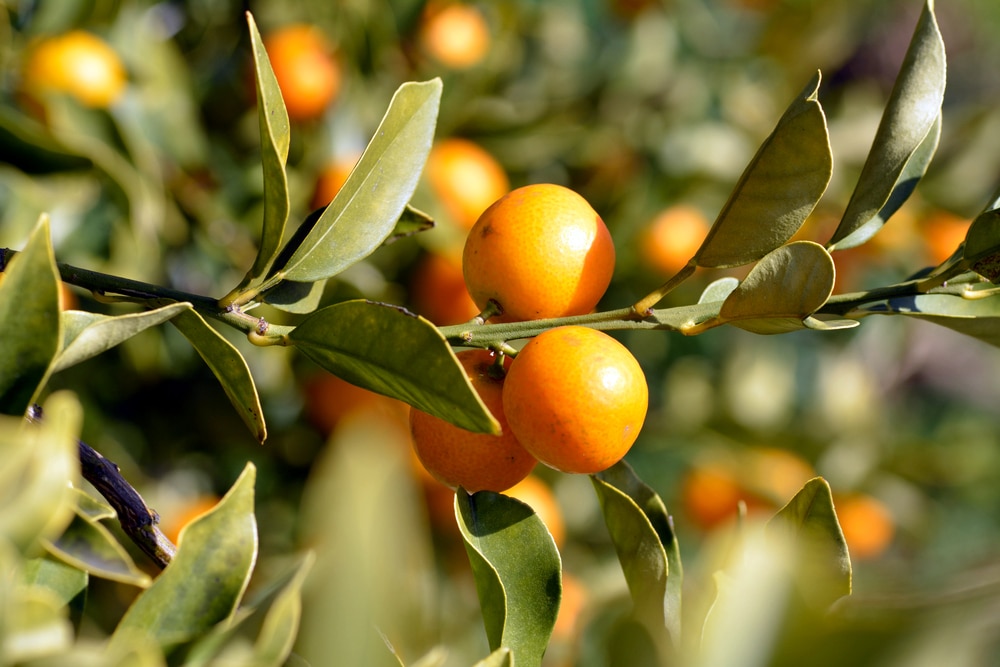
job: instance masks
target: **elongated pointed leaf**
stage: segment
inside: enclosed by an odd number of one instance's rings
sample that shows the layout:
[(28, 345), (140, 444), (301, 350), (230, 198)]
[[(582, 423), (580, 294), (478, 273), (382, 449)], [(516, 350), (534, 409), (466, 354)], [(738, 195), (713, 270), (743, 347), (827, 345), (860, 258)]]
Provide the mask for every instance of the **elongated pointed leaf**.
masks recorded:
[(661, 499), (652, 489), (642, 482), (628, 464), (623, 461), (591, 477), (634, 604), (634, 618), (645, 626), (652, 637), (661, 637), (667, 632), (676, 646), (679, 642), (681, 627), (681, 598), (683, 575), (679, 548), (670, 517)]
[(798, 230), (824, 193), (832, 174), (832, 158), (825, 116), (817, 98), (820, 78), (818, 72), (786, 111), (771, 134), (762, 145), (746, 169), (692, 261), (696, 266), (722, 268), (752, 263), (787, 242)]
[(297, 635), (302, 612), (302, 588), (315, 558), (311, 553), (296, 571), (291, 581), (282, 589), (269, 608), (263, 622), (263, 626), (254, 646), (255, 667), (281, 667), (291, 652)]
[(326, 370), (354, 384), (399, 400), (470, 431), (497, 434), (500, 427), (474, 390), (452, 350), (438, 330), (429, 322), (398, 307), (361, 300), (340, 303), (320, 310), (308, 317), (288, 335), (289, 340), (304, 354)]
[(250, 284), (265, 274), (279, 250), (290, 209), (287, 178), (285, 167), (289, 148), (290, 132), (288, 114), (278, 84), (253, 17), (248, 11), (247, 17), (255, 66), (264, 189), (264, 208), (261, 239), (256, 259), (242, 284)]
[(554, 542), (545, 526), (529, 506), (518, 500), (497, 493), (483, 491), (470, 495), (460, 489), (456, 495), (456, 514), (475, 578), (488, 639), (492, 651), (509, 647), (519, 667), (537, 667), (540, 663), (554, 626), (561, 598), (561, 561)]
[(216, 507), (183, 528), (177, 554), (151, 586), (138, 597), (121, 620), (112, 637), (112, 648), (127, 646), (138, 638), (155, 642), (166, 651), (176, 645), (201, 636), (217, 624), (231, 618), (246, 589), (257, 557), (257, 530), (254, 512), (254, 491), (255, 467), (249, 463), (237, 481)]
[(48, 376), (50, 365), (60, 346), (61, 328), (58, 295), (58, 274), (49, 235), (49, 224), (47, 216), (43, 216), (32, 233), (25, 247), (0, 274), (0, 351), (0, 414), (23, 415), (36, 398)]
[(306, 282), (329, 278), (367, 256), (382, 244), (393, 231), (415, 189), (432, 143), (441, 94), (441, 80), (404, 83), (396, 92), (387, 111), (372, 140), (344, 185), (281, 271), (283, 279)]
[(170, 321), (189, 341), (219, 380), (227, 396), (243, 420), (260, 443), (266, 439), (266, 427), (262, 410), (254, 381), (245, 360), (239, 351), (196, 312), (190, 309), (180, 312)]
[(967, 299), (960, 296), (945, 294), (927, 294), (896, 298), (866, 305), (862, 312), (869, 314), (887, 314), (902, 315), (928, 321), (978, 339), (996, 347), (1000, 347), (1000, 295), (979, 299)]
[(53, 363), (51, 372), (58, 372), (93, 357), (114, 347), (144, 330), (167, 321), (181, 312), (192, 309), (189, 303), (175, 303), (153, 310), (116, 316), (112, 316), (80, 311), (67, 311), (62, 314), (64, 329), (63, 347)]
[(913, 189), (907, 182), (922, 175), (937, 143), (935, 126), (938, 122), (945, 89), (945, 58), (944, 45), (933, 11), (933, 0), (926, 1), (876, 134), (871, 150), (859, 176), (858, 183), (837, 229), (827, 245), (831, 250), (849, 248), (863, 243), (879, 229), (884, 220), (879, 214), (899, 187)]
[(780, 532), (785, 536), (791, 536), (803, 551), (799, 559), (802, 570), (801, 585), (804, 597), (813, 605), (825, 608), (838, 599), (851, 593), (852, 570), (847, 545), (835, 513), (832, 495), (829, 485), (823, 478), (818, 477), (809, 481), (769, 522), (767, 528), (769, 532)]
[(126, 550), (103, 525), (77, 512), (69, 526), (56, 538), (45, 541), (46, 550), (68, 564), (97, 577), (145, 588), (151, 584), (150, 577), (138, 569)]

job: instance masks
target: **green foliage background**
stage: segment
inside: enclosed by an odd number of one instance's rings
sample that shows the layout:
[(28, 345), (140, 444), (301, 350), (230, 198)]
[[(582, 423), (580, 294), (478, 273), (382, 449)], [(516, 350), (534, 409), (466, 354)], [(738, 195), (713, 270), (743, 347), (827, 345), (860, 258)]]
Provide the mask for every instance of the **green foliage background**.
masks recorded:
[[(467, 72), (442, 69), (424, 56), (415, 39), (422, 2), (169, 3), (76, 1), (0, 3), (0, 247), (22, 248), (41, 212), (48, 212), (58, 261), (216, 297), (254, 263), (263, 210), (263, 182), (250, 44), (242, 10), (250, 8), (262, 33), (294, 20), (317, 24), (331, 38), (346, 69), (342, 93), (320, 121), (293, 125), (287, 160), (292, 222), (306, 218), (316, 176), (328, 161), (364, 148), (398, 85), (439, 76), (444, 84), (436, 136), (471, 137), (497, 156), (516, 185), (546, 181), (567, 184), (585, 196), (610, 226), (620, 260), (603, 308), (626, 307), (664, 281), (641, 263), (639, 233), (656, 212), (674, 202), (694, 203), (714, 218), (749, 160), (787, 104), (819, 68), (835, 167), (820, 212), (846, 207), (920, 8), (915, 2), (726, 1), (482, 3), (495, 39), (487, 61)], [(942, 610), (934, 625), (966, 639), (953, 664), (993, 664), (978, 640), (997, 628), (994, 617), (948, 607), (975, 579), (977, 604), (995, 605), (998, 579), (993, 564), (1000, 549), (999, 352), (983, 342), (912, 318), (868, 318), (857, 330), (764, 337), (727, 327), (690, 338), (656, 331), (620, 334), (645, 368), (651, 389), (651, 417), (627, 461), (667, 505), (687, 570), (687, 615), (703, 613), (716, 594), (711, 576), (726, 551), (719, 534), (705, 534), (685, 512), (680, 492), (686, 471), (707, 461), (734, 461), (755, 446), (790, 450), (807, 460), (838, 494), (869, 492), (890, 506), (898, 530), (890, 550), (876, 560), (853, 563), (854, 596)], [(284, 580), (304, 547), (316, 546), (297, 651), (313, 664), (395, 664), (366, 618), (373, 617), (407, 665), (445, 645), (444, 665), (468, 665), (490, 652), (469, 567), (455, 534), (432, 528), (401, 437), (376, 415), (356, 415), (327, 436), (304, 419), (305, 381), (319, 370), (312, 360), (274, 348), (246, 352), (268, 422), (268, 442), (258, 445), (197, 353), (173, 327), (156, 327), (50, 379), (51, 390), (72, 389), (82, 405), (82, 439), (113, 460), (164, 518), (198, 495), (223, 495), (253, 462), (260, 547), (255, 581)], [(985, 0), (965, 0), (937, 7), (949, 63), (940, 148), (911, 205), (881, 233), (892, 241), (836, 255), (839, 277), (860, 289), (903, 279), (929, 263), (916, 220), (942, 207), (971, 219), (988, 202), (1000, 175), (999, 48), (1000, 10)], [(607, 533), (595, 481), (540, 471), (555, 487), (570, 533), (562, 554), (563, 568), (589, 584), (584, 632), (571, 643), (551, 646), (545, 664), (601, 665), (630, 591)], [(106, 37), (125, 60), (131, 82), (125, 99), (106, 114), (67, 103), (54, 108), (48, 130), (26, 115), (16, 94), (21, 57), (32, 39), (80, 26)], [(330, 304), (360, 297), (407, 305), (413, 264), (456, 229), (423, 182), (412, 203), (439, 220), (439, 229), (388, 245), (328, 283), (322, 299)], [(139, 588), (92, 578), (82, 635), (109, 634)], [(942, 632), (900, 642), (899, 655), (947, 650)], [(693, 302), (708, 280), (700, 274), (667, 297), (667, 306)], [(77, 293), (85, 310), (120, 312)], [(743, 656), (706, 664), (758, 664)], [(17, 326), (17, 316), (5, 311), (2, 327)], [(246, 339), (233, 335), (231, 344), (248, 351)], [(776, 510), (790, 498), (768, 498)]]

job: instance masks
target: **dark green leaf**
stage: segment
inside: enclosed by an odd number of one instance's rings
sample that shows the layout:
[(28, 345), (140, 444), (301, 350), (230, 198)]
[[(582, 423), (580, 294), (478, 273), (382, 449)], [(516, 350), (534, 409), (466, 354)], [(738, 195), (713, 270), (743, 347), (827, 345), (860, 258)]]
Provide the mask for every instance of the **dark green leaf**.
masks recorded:
[(143, 588), (148, 587), (151, 582), (149, 576), (139, 570), (126, 550), (102, 524), (88, 518), (77, 512), (72, 521), (63, 533), (54, 539), (44, 541), (47, 550), (53, 555), (70, 565), (95, 576)]
[(48, 376), (50, 364), (58, 351), (62, 334), (58, 299), (59, 279), (49, 235), (49, 224), (47, 216), (42, 216), (24, 248), (0, 274), (0, 348), (3, 352), (0, 356), (0, 414), (22, 415), (36, 399)]
[(192, 309), (189, 303), (175, 303), (153, 310), (116, 316), (111, 316), (81, 311), (68, 311), (61, 313), (64, 329), (63, 347), (52, 365), (52, 372), (58, 372), (97, 355), (114, 347), (147, 328), (158, 325), (174, 317), (181, 312)]
[(949, 294), (926, 294), (914, 296), (900, 297), (869, 304), (862, 309), (861, 314), (898, 314), (932, 322), (978, 339), (996, 347), (1000, 347), (1000, 296), (976, 299), (971, 299)]
[(246, 362), (241, 353), (195, 311), (189, 309), (178, 314), (171, 321), (192, 345), (219, 380), (227, 396), (243, 420), (260, 443), (266, 439), (266, 427), (255, 384)]
[(898, 187), (913, 189), (906, 183), (922, 174), (936, 146), (936, 136), (946, 80), (944, 44), (933, 12), (933, 0), (927, 0), (917, 25), (873, 142), (872, 148), (859, 176), (858, 183), (839, 225), (828, 245), (831, 250), (849, 248), (863, 243), (879, 229), (885, 218), (879, 215)]
[(262, 301), (282, 311), (300, 314), (311, 313), (317, 309), (323, 296), (326, 281), (324, 280), (308, 283), (284, 280), (278, 283), (275, 287), (268, 290), (261, 297)]
[(660, 497), (638, 478), (630, 466), (623, 461), (591, 477), (633, 601), (635, 618), (646, 627), (652, 637), (661, 637), (666, 631), (676, 645), (680, 640), (681, 600), (683, 574), (678, 544), (672, 526), (672, 521)]
[(500, 427), (474, 390), (452, 350), (438, 330), (429, 322), (398, 307), (355, 299), (323, 308), (307, 318), (288, 335), (289, 340), (304, 354), (326, 370), (354, 384), (402, 401), (470, 431), (497, 434)]
[(128, 646), (137, 641), (151, 640), (167, 650), (176, 645), (200, 637), (218, 623), (231, 618), (244, 593), (257, 557), (257, 530), (254, 512), (254, 491), (255, 467), (249, 463), (238, 480), (216, 507), (184, 528), (176, 555), (151, 586), (138, 597), (122, 618), (111, 639), (112, 648)]
[(692, 261), (697, 266), (719, 268), (730, 267), (754, 262), (785, 243), (795, 234), (824, 193), (832, 173), (832, 158), (825, 117), (817, 98), (820, 76), (818, 72), (798, 97), (794, 100), (745, 170), (731, 195)]
[(82, 570), (46, 556), (31, 559), (25, 562), (23, 573), (23, 582), (29, 586), (42, 586), (54, 592), (63, 605), (69, 605), (72, 600), (85, 591), (88, 583), (88, 574)]
[(89, 169), (92, 165), (91, 161), (85, 157), (75, 154), (59, 143), (46, 131), (42, 125), (15, 111), (13, 105), (0, 105), (0, 152), (4, 157), (4, 162), (28, 174), (42, 174), (61, 171)]
[(996, 283), (1000, 282), (1000, 209), (994, 208), (982, 213), (974, 219), (967, 233), (962, 254), (962, 259), (966, 265), (992, 282)]
[(495, 651), (502, 647), (510, 649), (519, 667), (536, 667), (540, 665), (554, 625), (561, 598), (561, 561), (553, 539), (544, 525), (531, 508), (523, 502), (497, 493), (483, 491), (470, 495), (460, 489), (456, 495), (456, 514), (473, 571), (490, 648)]
[(310, 282), (331, 277), (367, 256), (382, 244), (391, 233), (413, 194), (431, 146), (436, 123), (441, 91), (441, 80), (405, 83), (397, 90), (379, 127), (358, 163), (337, 195), (281, 271), (281, 278), (302, 282)]

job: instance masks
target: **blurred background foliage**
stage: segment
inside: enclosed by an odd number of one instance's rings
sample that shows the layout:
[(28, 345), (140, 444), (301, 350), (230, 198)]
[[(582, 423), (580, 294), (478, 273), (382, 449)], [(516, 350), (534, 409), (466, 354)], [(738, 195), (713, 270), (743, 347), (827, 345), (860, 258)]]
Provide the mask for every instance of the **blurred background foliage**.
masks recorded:
[[(618, 269), (603, 306), (631, 304), (688, 260), (685, 237), (698, 242), (748, 160), (807, 78), (819, 69), (835, 159), (834, 179), (803, 237), (826, 241), (852, 190), (920, 9), (914, 0), (545, 0), (470, 3), (370, 0), (264, 2), (96, 0), (6, 0), (0, 13), (0, 247), (21, 247), (40, 212), (50, 213), (57, 259), (75, 265), (219, 297), (237, 282), (254, 259), (262, 205), (257, 121), (245, 10), (251, 10), (265, 38), (293, 24), (314, 26), (334, 68), (318, 110), (293, 119), (289, 172), (293, 222), (328, 200), (379, 121), (393, 90), (404, 81), (443, 78), (438, 143), (413, 204), (436, 217), (437, 229), (390, 245), (327, 284), (326, 302), (361, 296), (404, 304), (444, 325), (470, 318), (456, 254), (475, 215), (507, 188), (535, 182), (564, 183), (584, 195), (606, 220), (617, 243)], [(854, 560), (857, 595), (949, 590), (958, 572), (993, 561), (1000, 550), (1000, 352), (970, 338), (921, 322), (869, 317), (854, 331), (761, 337), (727, 328), (689, 339), (656, 332), (622, 336), (646, 370), (651, 389), (651, 416), (628, 459), (674, 514), (688, 573), (688, 613), (696, 617), (711, 599), (716, 549), (743, 500), (749, 512), (779, 508), (814, 473), (830, 480)], [(449, 647), (448, 664), (468, 664), (487, 653), (474, 588), (451, 514), (451, 494), (422, 475), (409, 452), (403, 408), (333, 379), (285, 349), (248, 351), (269, 422), (270, 440), (258, 447), (197, 355), (172, 328), (160, 328), (53, 378), (52, 388), (73, 388), (85, 405), (84, 440), (121, 465), (171, 531), (230, 487), (248, 459), (257, 463), (262, 578), (307, 545), (320, 548), (298, 650), (318, 665), (334, 646), (355, 651), (339, 664), (378, 664), (389, 655), (359, 609), (374, 613), (385, 638), (410, 662), (438, 643)], [(999, 7), (991, 0), (956, 0), (936, 7), (950, 61), (941, 148), (914, 197), (870, 244), (836, 254), (839, 292), (895, 282), (949, 255), (1000, 179)], [(568, 594), (547, 665), (601, 665), (603, 632), (629, 603), (589, 480), (538, 469), (534, 502), (561, 542)], [(105, 39), (124, 64), (123, 90), (106, 109), (89, 107), (70, 96), (33, 96), (26, 66), (38, 43), (79, 28)], [(98, 582), (84, 632), (106, 631), (134, 590)], [(669, 297), (669, 306), (690, 302), (715, 274), (701, 273)], [(112, 307), (71, 291), (70, 305), (101, 312)]]

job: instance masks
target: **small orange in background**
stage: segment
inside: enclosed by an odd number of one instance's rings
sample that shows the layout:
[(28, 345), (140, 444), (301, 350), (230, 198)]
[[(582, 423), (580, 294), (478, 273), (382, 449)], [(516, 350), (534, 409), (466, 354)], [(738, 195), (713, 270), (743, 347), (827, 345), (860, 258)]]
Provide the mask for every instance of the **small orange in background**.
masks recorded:
[(410, 283), (410, 291), (412, 307), (416, 313), (423, 316), (439, 327), (467, 322), (479, 314), (479, 309), (469, 294), (464, 281), (460, 255), (435, 252), (430, 252), (420, 259), (414, 270)]
[(181, 530), (187, 525), (214, 508), (221, 498), (208, 494), (194, 497), (176, 508), (169, 516), (162, 517), (160, 527), (165, 536), (175, 544), (178, 544)]
[(456, 354), (474, 388), (501, 425), (502, 431), (500, 435), (481, 434), (468, 431), (414, 408), (410, 408), (410, 424), (413, 446), (419, 460), (430, 474), (440, 482), (453, 488), (462, 487), (469, 493), (484, 490), (499, 492), (505, 491), (526, 477), (538, 462), (521, 445), (507, 421), (502, 400), (505, 379), (500, 377), (494, 353), (483, 350), (469, 350)]
[(930, 261), (935, 265), (939, 265), (951, 256), (964, 240), (972, 221), (943, 210), (936, 210), (921, 221), (921, 225), (926, 247)]
[(685, 512), (696, 525), (704, 530), (710, 530), (737, 515), (740, 500), (745, 500), (746, 493), (735, 474), (725, 466), (704, 464), (693, 467), (684, 476), (681, 489), (681, 502)]
[(383, 409), (387, 415), (396, 414), (404, 415), (402, 403), (353, 384), (327, 372), (318, 372), (303, 381), (304, 410), (307, 420), (324, 435), (331, 434), (339, 422), (350, 414), (368, 409)]
[(519, 500), (529, 505), (549, 530), (557, 547), (561, 547), (565, 540), (565, 526), (562, 511), (557, 502), (554, 493), (547, 483), (532, 473), (503, 493), (508, 496)]
[(648, 388), (642, 369), (629, 350), (614, 338), (600, 331), (580, 326), (564, 326), (547, 330), (529, 341), (512, 362), (503, 389), (503, 403), (510, 429), (525, 448), (538, 460), (557, 470), (573, 473), (590, 474), (605, 470), (623, 458), (639, 435), (648, 408)]
[(421, 49), (434, 60), (447, 67), (454, 69), (465, 69), (473, 67), (482, 61), (488, 53), (492, 39), (489, 27), (480, 9), (472, 5), (454, 2), (430, 2), (426, 7), (419, 27), (418, 38)]
[(31, 100), (36, 101), (50, 93), (61, 93), (70, 95), (86, 106), (96, 108), (107, 108), (120, 98), (127, 86), (127, 74), (118, 53), (106, 42), (94, 34), (80, 30), (75, 30), (64, 34), (40, 40), (29, 48), (22, 74), (22, 89)]
[(321, 169), (316, 184), (311, 203), (312, 209), (317, 209), (330, 203), (341, 189), (360, 158), (360, 154), (352, 153), (351, 155), (335, 159)]
[(469, 292), (481, 310), (492, 300), (502, 307), (504, 313), (493, 321), (504, 322), (583, 315), (593, 311), (610, 283), (615, 266), (615, 248), (609, 231), (601, 218), (581, 195), (565, 187), (552, 184), (534, 184), (515, 189), (491, 205), (480, 217), (469, 233), (463, 253), (463, 271)]
[(307, 120), (319, 117), (334, 100), (340, 89), (342, 76), (339, 64), (335, 58), (332, 49), (321, 31), (316, 27), (304, 24), (292, 24), (269, 33), (264, 39), (264, 44), (287, 109), (289, 118), (293, 120)]
[(504, 169), (495, 157), (475, 142), (464, 138), (450, 137), (435, 143), (430, 151), (426, 166), (426, 176), (433, 192), (441, 201), (448, 215), (461, 229), (469, 230), (479, 217), (490, 205), (508, 192), (510, 188), (509, 179)]
[(895, 532), (895, 523), (891, 512), (886, 505), (876, 498), (866, 494), (855, 494), (835, 499), (835, 509), (852, 561), (871, 559), (884, 553), (892, 542)]
[(674, 274), (684, 267), (695, 254), (711, 227), (711, 223), (701, 210), (691, 205), (679, 204), (670, 207), (657, 214), (640, 235), (640, 251), (646, 264), (660, 272), (667, 274)]

